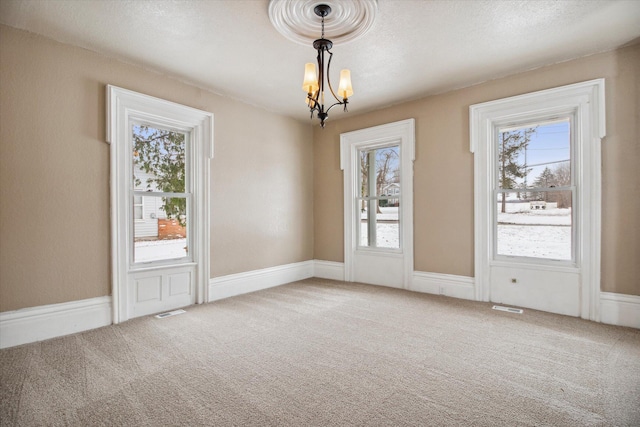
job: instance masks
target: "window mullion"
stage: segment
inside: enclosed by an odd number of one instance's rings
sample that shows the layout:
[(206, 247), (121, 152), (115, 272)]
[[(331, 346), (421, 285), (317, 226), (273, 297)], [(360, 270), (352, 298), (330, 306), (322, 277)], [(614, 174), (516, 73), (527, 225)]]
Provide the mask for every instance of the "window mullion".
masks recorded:
[(142, 191), (134, 190), (133, 195), (137, 196), (150, 197), (148, 196), (155, 197), (180, 198), (187, 198), (191, 196), (191, 193), (184, 193), (164, 192), (146, 191)]
[(377, 246), (376, 241), (377, 206), (376, 175), (376, 151), (374, 149), (368, 153), (368, 194), (371, 198), (367, 203), (368, 208), (367, 212), (368, 236), (369, 246), (373, 247)]

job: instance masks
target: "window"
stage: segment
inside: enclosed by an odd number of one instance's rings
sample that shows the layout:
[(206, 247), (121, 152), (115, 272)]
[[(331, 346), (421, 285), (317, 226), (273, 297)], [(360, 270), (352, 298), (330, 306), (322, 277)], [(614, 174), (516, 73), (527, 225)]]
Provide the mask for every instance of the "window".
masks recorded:
[(572, 147), (571, 116), (547, 122), (536, 122), (498, 128), (497, 149), (496, 206), (497, 212), (495, 216), (496, 256), (511, 256), (570, 261), (574, 260), (573, 229), (573, 201), (575, 197), (575, 187), (572, 175)]
[[(340, 167), (344, 172), (343, 188), (344, 206), (344, 280), (388, 286), (410, 288), (413, 275), (413, 163), (415, 159), (415, 119), (408, 119), (340, 134)], [(393, 186), (398, 188), (397, 194), (391, 196), (388, 189)]]
[(394, 145), (380, 148), (358, 150), (358, 157), (360, 161), (360, 169), (358, 185), (358, 193), (356, 197), (356, 221), (359, 225), (356, 229), (359, 234), (359, 247), (400, 249), (400, 224), (399, 217), (401, 196), (400, 191), (400, 145)]
[[(605, 134), (605, 82), (603, 78), (584, 82), (487, 102), (470, 106), (470, 149), (474, 156), (475, 291), (477, 300), (505, 302), (599, 321), (601, 202), (601, 141)], [(524, 140), (528, 131), (530, 139), (518, 149), (517, 139)], [(512, 212), (518, 206), (522, 213)]]
[[(106, 139), (110, 143), (112, 275), (113, 321), (118, 323), (131, 318), (207, 301), (210, 272), (210, 226), (209, 222), (210, 164), (213, 157), (213, 114), (107, 84)], [(169, 229), (170, 238), (165, 239), (160, 236), (160, 228)], [(172, 246), (171, 250), (158, 253), (154, 246)], [(143, 240), (151, 241), (145, 250), (141, 249)]]
[[(189, 242), (187, 230), (190, 212), (189, 203), (190, 196), (188, 175), (189, 143), (189, 133), (163, 129), (157, 126), (134, 122), (132, 126), (132, 169), (134, 188), (132, 192), (134, 203), (132, 207), (134, 219), (143, 221), (134, 221), (133, 263), (145, 263), (175, 259), (189, 258)], [(143, 201), (152, 208), (147, 222), (142, 216)]]
[(138, 195), (134, 195), (133, 200), (134, 220), (138, 221), (142, 221), (144, 218), (143, 197)]

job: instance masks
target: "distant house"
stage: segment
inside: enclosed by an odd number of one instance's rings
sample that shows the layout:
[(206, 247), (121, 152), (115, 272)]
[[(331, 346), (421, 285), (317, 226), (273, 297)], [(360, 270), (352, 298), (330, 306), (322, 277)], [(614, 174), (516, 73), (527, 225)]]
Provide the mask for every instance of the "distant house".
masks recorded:
[[(382, 190), (382, 196), (400, 196), (400, 183), (392, 183), (384, 186)], [(399, 206), (399, 198), (392, 198), (387, 200), (387, 206)]]
[[(180, 226), (176, 220), (168, 219), (166, 213), (162, 208), (163, 204), (163, 198), (155, 196), (134, 196), (134, 239), (151, 238), (157, 238), (161, 239), (181, 237), (185, 237), (186, 231), (184, 227)], [(146, 173), (135, 166), (134, 175), (141, 183), (133, 189), (136, 191), (158, 191), (153, 183), (147, 184), (149, 178), (153, 178), (153, 174)]]

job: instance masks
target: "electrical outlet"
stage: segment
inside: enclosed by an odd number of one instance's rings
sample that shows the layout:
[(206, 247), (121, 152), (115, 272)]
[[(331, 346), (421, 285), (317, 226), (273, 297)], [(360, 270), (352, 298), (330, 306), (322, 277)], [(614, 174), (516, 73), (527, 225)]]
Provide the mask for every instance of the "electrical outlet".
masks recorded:
[(439, 289), (440, 296), (441, 295), (445, 295), (445, 291), (444, 286), (440, 286)]

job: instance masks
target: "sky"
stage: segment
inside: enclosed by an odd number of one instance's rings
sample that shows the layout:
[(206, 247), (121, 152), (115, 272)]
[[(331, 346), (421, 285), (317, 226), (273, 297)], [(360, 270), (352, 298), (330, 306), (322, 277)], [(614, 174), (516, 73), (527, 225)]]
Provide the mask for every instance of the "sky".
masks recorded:
[[(552, 170), (556, 166), (562, 163), (553, 163), (570, 159), (570, 122), (567, 120), (564, 121), (538, 126), (536, 132), (532, 136), (526, 154), (522, 152), (517, 162), (524, 164), (525, 162), (531, 170), (527, 177), (527, 186), (530, 187), (535, 180), (543, 171), (547, 166)], [(525, 179), (518, 179), (521, 184)]]

